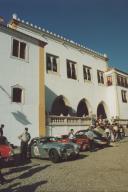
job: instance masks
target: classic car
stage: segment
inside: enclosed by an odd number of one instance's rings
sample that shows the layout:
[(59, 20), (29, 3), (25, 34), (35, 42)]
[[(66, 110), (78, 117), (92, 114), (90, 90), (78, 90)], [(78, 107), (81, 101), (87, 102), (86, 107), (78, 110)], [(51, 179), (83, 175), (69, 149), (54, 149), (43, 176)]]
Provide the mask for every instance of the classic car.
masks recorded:
[[(90, 141), (88, 137), (86, 136), (82, 137), (84, 138), (78, 136), (78, 135), (75, 134), (75, 136), (72, 142), (73, 143), (75, 143), (79, 145), (80, 147), (80, 151), (85, 151), (89, 149), (90, 147)], [(70, 138), (69, 140), (68, 135), (62, 135), (59, 141), (59, 142), (66, 143), (70, 143)]]
[(69, 144), (73, 145), (73, 146), (77, 151), (78, 147), (80, 151), (81, 149), (81, 148), (80, 144), (78, 144), (74, 142), (70, 142), (68, 138), (67, 137), (65, 138), (60, 137), (48, 136), (47, 138), (49, 142), (54, 142), (63, 143), (67, 144), (65, 143), (71, 143)]
[(7, 161), (12, 160), (14, 155), (13, 149), (9, 143), (6, 137), (2, 136), (0, 136), (0, 158), (2, 158), (2, 160)]
[(101, 148), (109, 145), (110, 143), (110, 142), (105, 135), (102, 135), (104, 134), (100, 132), (96, 129), (84, 129), (86, 130), (81, 130), (77, 131), (75, 135), (80, 138), (88, 137), (89, 139), (89, 136), (90, 132), (93, 138), (94, 142), (94, 143), (96, 147), (100, 147)]
[(66, 160), (70, 158), (76, 158), (79, 154), (79, 147), (75, 148), (72, 144), (67, 144), (61, 143), (54, 141), (56, 142), (50, 142), (48, 137), (37, 137), (32, 139), (29, 145), (29, 153), (30, 157), (35, 158), (49, 158), (52, 162), (57, 163), (61, 161), (62, 160)]

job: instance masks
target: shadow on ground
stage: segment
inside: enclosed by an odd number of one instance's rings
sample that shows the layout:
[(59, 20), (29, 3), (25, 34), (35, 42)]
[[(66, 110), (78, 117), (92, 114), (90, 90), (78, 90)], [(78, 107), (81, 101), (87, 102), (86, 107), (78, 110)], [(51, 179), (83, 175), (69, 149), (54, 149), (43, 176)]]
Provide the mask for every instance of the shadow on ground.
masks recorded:
[(51, 165), (44, 165), (46, 166), (41, 166), (34, 168), (32, 168), (28, 170), (24, 173), (19, 176), (19, 179), (25, 179), (32, 176), (33, 175), (38, 172), (43, 171), (41, 170), (45, 169)]
[(43, 180), (45, 181), (40, 181), (36, 183), (30, 185), (26, 185), (20, 186), (20, 183), (13, 184), (8, 186), (6, 189), (2, 189), (1, 192), (35, 192), (35, 191), (37, 188), (38, 187), (42, 185), (47, 183), (47, 181)]

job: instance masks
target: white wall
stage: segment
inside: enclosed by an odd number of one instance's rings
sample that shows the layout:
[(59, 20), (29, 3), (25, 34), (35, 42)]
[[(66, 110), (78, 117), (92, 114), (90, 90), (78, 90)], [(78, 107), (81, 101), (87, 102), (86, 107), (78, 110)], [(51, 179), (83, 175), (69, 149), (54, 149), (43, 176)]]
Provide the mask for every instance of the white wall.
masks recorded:
[[(7, 34), (0, 31), (0, 59), (1, 57), (0, 66), (0, 124), (5, 124), (4, 133), (6, 137), (7, 137), (9, 141), (15, 144), (19, 144), (18, 136), (24, 129), (27, 125), (32, 136), (37, 136), (38, 134), (38, 100), (39, 96), (38, 84), (39, 70), (38, 66), (39, 62), (38, 58), (39, 58), (38, 46), (37, 46), (32, 43), (28, 43), (29, 45), (29, 62), (25, 62), (19, 59), (15, 58), (11, 56), (11, 43), (12, 35)], [(24, 102), (23, 104), (13, 103), (11, 101), (11, 86), (17, 85), (15, 84), (17, 84), (23, 87), (25, 91), (25, 97)]]
[[(82, 53), (79, 51), (75, 49), (68, 46), (65, 46), (60, 43), (57, 42), (50, 39), (48, 39), (48, 44), (45, 48), (45, 54), (48, 53), (58, 56), (59, 56), (60, 71), (59, 74), (51, 74), (46, 72), (45, 78), (46, 92), (46, 108), (49, 112), (51, 110), (51, 106), (56, 96), (63, 95), (67, 98), (70, 104), (73, 108), (73, 109), (77, 110), (78, 103), (79, 103), (81, 99), (85, 98), (90, 104), (92, 108), (92, 112), (96, 114), (98, 104), (102, 101), (106, 101), (106, 86), (104, 85), (98, 85), (97, 78), (97, 70), (106, 71), (107, 67), (107, 63), (103, 60), (92, 56), (87, 54), (88, 53)], [(76, 62), (77, 64), (77, 80), (69, 79), (67, 77), (66, 59), (68, 59)], [(85, 65), (91, 67), (92, 75), (92, 82), (84, 82), (83, 77), (83, 65)], [(46, 67), (45, 66), (45, 71), (46, 71)], [(51, 94), (48, 93), (51, 91)]]

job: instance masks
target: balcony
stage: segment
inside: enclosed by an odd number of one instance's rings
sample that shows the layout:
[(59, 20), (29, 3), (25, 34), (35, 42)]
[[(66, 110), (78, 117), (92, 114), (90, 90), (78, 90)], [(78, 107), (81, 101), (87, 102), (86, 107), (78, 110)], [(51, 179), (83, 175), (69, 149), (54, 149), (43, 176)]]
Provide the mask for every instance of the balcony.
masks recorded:
[(49, 126), (54, 126), (52, 125), (57, 126), (61, 126), (59, 125), (64, 126), (73, 126), (71, 125), (76, 126), (82, 126), (80, 125), (85, 126), (89, 126), (91, 123), (91, 118), (89, 117), (83, 117), (67, 116), (63, 116), (49, 115), (46, 120), (46, 125)]

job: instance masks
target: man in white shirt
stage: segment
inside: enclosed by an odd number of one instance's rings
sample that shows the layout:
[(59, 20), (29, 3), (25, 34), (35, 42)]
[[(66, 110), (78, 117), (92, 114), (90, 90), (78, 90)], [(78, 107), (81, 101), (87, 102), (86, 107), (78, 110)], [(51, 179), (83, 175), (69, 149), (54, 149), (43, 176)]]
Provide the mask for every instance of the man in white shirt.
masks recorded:
[(21, 152), (21, 160), (23, 161), (27, 160), (27, 156), (28, 142), (29, 142), (31, 137), (30, 134), (29, 132), (28, 134), (28, 128), (26, 127), (24, 132), (20, 135), (19, 136), (18, 138), (21, 140), (21, 150), (20, 148)]
[(74, 138), (75, 138), (74, 131), (75, 130), (71, 129), (68, 135), (69, 140), (73, 142)]

